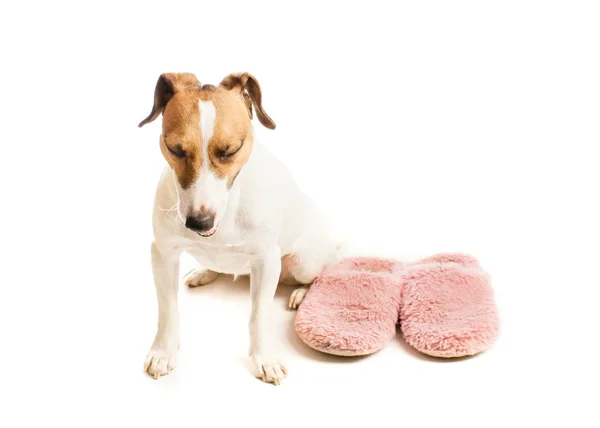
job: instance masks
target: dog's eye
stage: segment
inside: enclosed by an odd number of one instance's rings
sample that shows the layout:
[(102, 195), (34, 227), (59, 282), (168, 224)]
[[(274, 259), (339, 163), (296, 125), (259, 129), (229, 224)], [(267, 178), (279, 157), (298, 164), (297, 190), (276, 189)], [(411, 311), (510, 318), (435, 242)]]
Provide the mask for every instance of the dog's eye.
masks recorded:
[(228, 146), (217, 151), (217, 155), (220, 161), (226, 161), (230, 159), (236, 154), (237, 154), (242, 147), (244, 143), (243, 139), (239, 146), (233, 150), (230, 150)]
[(186, 152), (182, 149), (181, 145), (178, 144), (173, 147), (166, 145), (167, 148), (170, 153), (177, 158), (181, 159), (186, 157)]

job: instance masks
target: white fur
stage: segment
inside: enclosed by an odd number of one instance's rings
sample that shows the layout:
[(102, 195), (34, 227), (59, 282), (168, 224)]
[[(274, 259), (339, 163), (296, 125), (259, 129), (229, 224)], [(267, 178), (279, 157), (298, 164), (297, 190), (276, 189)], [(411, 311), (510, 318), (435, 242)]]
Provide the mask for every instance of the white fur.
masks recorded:
[(200, 115), (200, 127), (202, 138), (202, 157), (203, 161), (196, 181), (187, 189), (178, 189), (179, 197), (180, 201), (179, 205), (180, 215), (184, 218), (188, 215), (196, 215), (202, 210), (213, 212), (215, 215), (215, 225), (217, 226), (222, 217), (227, 204), (228, 193), (227, 184), (227, 180), (216, 176), (210, 165), (208, 153), (208, 149), (209, 143), (213, 135), (216, 121), (216, 109), (212, 101), (199, 101)]
[(200, 101), (201, 132), (203, 141), (202, 147), (203, 151), (203, 162), (199, 176), (194, 186), (194, 197), (193, 210), (199, 210), (203, 207), (210, 211), (215, 212), (217, 221), (221, 215), (227, 202), (227, 180), (222, 178), (217, 177), (210, 167), (208, 151), (209, 143), (214, 133), (216, 118), (216, 110), (212, 101)]
[[(155, 376), (166, 374), (173, 366), (179, 340), (177, 297), (177, 277), (179, 256), (184, 250), (195, 257), (204, 268), (216, 272), (238, 275), (250, 274), (252, 307), (250, 322), (250, 351), (255, 375), (268, 382), (279, 383), (286, 374), (285, 368), (277, 358), (273, 343), (274, 335), (270, 333), (270, 310), (282, 267), (282, 256), (294, 254), (294, 262), (290, 269), (299, 284), (309, 284), (327, 263), (333, 262), (337, 256), (337, 246), (324, 219), (313, 202), (300, 190), (287, 168), (263, 146), (255, 142), (252, 154), (227, 194), (222, 211), (218, 213), (220, 224), (215, 234), (209, 237), (202, 237), (186, 228), (177, 212), (172, 207), (179, 206), (181, 211), (184, 200), (178, 200), (179, 190), (177, 180), (173, 178), (174, 172), (167, 167), (162, 175), (156, 194), (153, 221), (155, 239), (153, 245), (153, 267), (159, 306), (159, 325), (157, 335), (147, 360), (148, 371)], [(216, 202), (222, 197), (212, 194), (223, 190), (199, 178), (194, 195)], [(203, 132), (210, 132), (207, 104), (201, 104)], [(198, 285), (206, 279), (217, 275), (198, 277)], [(202, 203), (203, 199), (198, 199), (193, 202)]]
[(202, 135), (203, 143), (203, 152), (206, 158), (208, 143), (214, 134), (214, 130), (216, 122), (216, 109), (214, 103), (211, 101), (203, 101), (199, 101), (200, 117), (200, 127)]

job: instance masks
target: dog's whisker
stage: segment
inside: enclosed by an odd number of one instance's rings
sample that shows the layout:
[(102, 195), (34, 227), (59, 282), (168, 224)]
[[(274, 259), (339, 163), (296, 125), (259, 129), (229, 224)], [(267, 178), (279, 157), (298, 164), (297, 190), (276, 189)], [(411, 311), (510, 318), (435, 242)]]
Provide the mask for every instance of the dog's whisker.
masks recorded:
[(160, 209), (162, 211), (169, 213), (170, 212), (177, 208), (178, 204), (176, 202), (176, 204), (171, 207), (172, 208), (167, 209), (159, 207), (157, 208)]
[(185, 224), (185, 221), (181, 215), (178, 209), (177, 211), (176, 220), (178, 220), (181, 225)]
[(175, 216), (175, 220), (176, 219), (178, 223), (183, 224), (185, 224), (185, 222), (179, 212), (177, 212)]

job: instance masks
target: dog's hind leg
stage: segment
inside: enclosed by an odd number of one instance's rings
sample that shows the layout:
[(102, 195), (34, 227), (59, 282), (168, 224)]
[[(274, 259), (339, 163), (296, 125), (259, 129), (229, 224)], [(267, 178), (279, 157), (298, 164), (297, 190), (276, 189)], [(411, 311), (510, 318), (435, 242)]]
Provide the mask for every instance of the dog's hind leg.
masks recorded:
[(301, 303), (315, 278), (321, 273), (327, 263), (335, 259), (332, 257), (325, 257), (321, 254), (307, 253), (299, 253), (287, 255), (282, 259), (282, 269), (285, 273), (285, 283), (297, 285), (302, 285), (293, 291), (289, 299), (288, 305), (290, 309), (297, 309)]
[(296, 309), (303, 299), (309, 287), (310, 282), (313, 281), (308, 274), (309, 283), (304, 284), (295, 277), (299, 273), (298, 277), (307, 281), (307, 276), (303, 272), (299, 272), (300, 269), (298, 261), (295, 254), (288, 254), (282, 258), (281, 263), (282, 265), (279, 283), (285, 285), (302, 285), (302, 286), (294, 290), (291, 295), (289, 301), (289, 308)]
[(185, 285), (191, 287), (195, 287), (205, 285), (210, 283), (214, 281), (220, 273), (211, 270), (205, 269), (199, 269), (195, 268), (197, 269), (193, 269), (185, 275), (184, 280)]
[(296, 289), (291, 293), (288, 304), (290, 309), (297, 309), (303, 300), (310, 287), (310, 285), (305, 285)]

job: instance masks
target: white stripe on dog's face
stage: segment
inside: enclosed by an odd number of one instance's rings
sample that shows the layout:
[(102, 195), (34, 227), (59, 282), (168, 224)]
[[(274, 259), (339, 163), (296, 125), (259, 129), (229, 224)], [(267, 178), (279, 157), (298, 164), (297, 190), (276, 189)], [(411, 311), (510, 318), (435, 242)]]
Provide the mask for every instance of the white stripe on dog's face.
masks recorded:
[(192, 208), (195, 213), (203, 208), (218, 214), (224, 203), (226, 203), (228, 191), (227, 186), (227, 180), (217, 177), (214, 170), (211, 167), (210, 157), (208, 152), (209, 144), (214, 132), (216, 117), (216, 109), (212, 101), (199, 101), (200, 113), (200, 129), (202, 137), (202, 164), (197, 179), (193, 185), (194, 191)]
[(184, 216), (192, 216), (197, 215), (201, 212), (212, 212), (215, 216), (215, 226), (223, 215), (227, 204), (228, 196), (228, 191), (227, 178), (219, 178), (211, 166), (211, 157), (208, 152), (211, 139), (214, 133), (216, 118), (216, 109), (213, 101), (199, 101), (200, 117), (200, 131), (202, 140), (201, 147), (201, 156), (202, 162), (195, 180), (189, 188), (184, 190), (180, 188), (180, 199)]
[(200, 129), (202, 137), (202, 141), (204, 161), (205, 163), (208, 158), (207, 148), (208, 149), (209, 142), (212, 137), (214, 133), (216, 120), (216, 109), (214, 103), (211, 101), (205, 101), (199, 100), (200, 118)]

